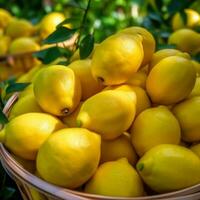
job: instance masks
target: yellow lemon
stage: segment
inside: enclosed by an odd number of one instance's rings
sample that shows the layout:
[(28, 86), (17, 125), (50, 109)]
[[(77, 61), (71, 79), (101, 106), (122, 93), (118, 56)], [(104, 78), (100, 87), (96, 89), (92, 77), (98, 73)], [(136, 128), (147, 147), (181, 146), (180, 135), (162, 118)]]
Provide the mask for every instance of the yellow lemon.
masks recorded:
[(78, 78), (73, 71), (73, 70), (65, 66), (59, 65), (52, 65), (52, 66), (42, 69), (35, 78), (33, 82), (34, 94), (38, 103), (43, 110), (54, 115), (60, 116), (64, 116), (73, 112), (78, 105), (80, 101), (81, 95), (81, 87), (80, 82)]
[(35, 160), (37, 153), (38, 149), (51, 133), (55, 131), (64, 127), (64, 125), (61, 121), (54, 117), (50, 115), (42, 113), (26, 113), (28, 114), (24, 114), (12, 119), (9, 123), (5, 125), (4, 129), (0, 131), (0, 139), (11, 152), (20, 157), (26, 159), (31, 160)]
[(198, 144), (193, 145), (189, 148), (200, 158), (200, 144), (198, 143)]
[(84, 102), (80, 102), (76, 109), (69, 115), (65, 116), (62, 120), (64, 123), (65, 124), (69, 127), (71, 128), (73, 127), (77, 127), (77, 125), (76, 120), (79, 113), (82, 105), (83, 103)]
[(144, 191), (142, 182), (139, 176), (134, 168), (128, 163), (127, 159), (123, 158), (120, 159), (116, 161), (114, 161), (106, 162), (101, 165), (100, 165), (95, 174), (89, 181), (86, 185), (85, 188), (85, 192), (94, 194), (117, 197), (135, 197), (142, 196), (144, 195)]
[(170, 56), (179, 56), (190, 59), (190, 55), (187, 53), (182, 52), (176, 49), (163, 49), (161, 50), (160, 50), (154, 53), (151, 61), (149, 67), (149, 71), (157, 64), (163, 59)]
[(173, 108), (173, 112), (178, 120), (180, 124), (182, 132), (182, 139), (187, 142), (197, 142), (200, 140), (200, 136), (199, 132), (200, 128), (200, 117), (199, 119), (200, 111), (200, 97), (198, 96), (186, 100), (178, 104)]
[(82, 96), (82, 100), (84, 100), (90, 97), (99, 92), (103, 89), (103, 85), (95, 79), (94, 78), (92, 75), (91, 70), (91, 60), (89, 59), (85, 59), (87, 60), (79, 60), (72, 62), (70, 65), (66, 66), (73, 70), (75, 74), (79, 77), (81, 84)]
[(24, 19), (14, 19), (11, 21), (10, 22), (6, 28), (5, 33), (7, 35), (11, 37), (12, 38), (27, 37), (31, 36), (34, 32), (35, 30), (33, 25), (28, 21)]
[(179, 125), (178, 121), (168, 108), (164, 106), (157, 106), (159, 107), (149, 108), (145, 110), (137, 116), (130, 130), (132, 143), (138, 155), (141, 156), (150, 149), (155, 146), (166, 143), (173, 144), (179, 144), (181, 135), (180, 125)]
[(200, 96), (200, 77), (197, 77), (196, 80), (195, 85), (189, 96), (188, 95), (189, 99), (191, 97), (197, 96)]
[(103, 163), (109, 161), (114, 161), (124, 157), (127, 158), (130, 164), (135, 165), (137, 161), (137, 156), (133, 147), (131, 143), (130, 136), (128, 133), (123, 133), (122, 135), (117, 138), (113, 140), (102, 140), (101, 147), (101, 157), (100, 162)]
[(176, 13), (173, 18), (172, 21), (172, 26), (173, 30), (175, 30), (183, 28), (193, 28), (199, 24), (200, 22), (200, 17), (199, 13), (192, 9), (185, 9), (184, 11), (186, 15), (186, 23), (184, 23), (183, 19), (181, 17), (180, 13)]
[(107, 38), (100, 44), (96, 48), (94, 54), (92, 58), (92, 68), (91, 66), (93, 76), (100, 81), (105, 85), (113, 85), (120, 84), (126, 82), (130, 78), (132, 74), (138, 70), (141, 65), (143, 58), (144, 53), (143, 52), (142, 41), (142, 37), (139, 35), (133, 35), (121, 33), (122, 34), (116, 34), (111, 36)]
[(48, 14), (42, 19), (42, 20), (38, 26), (39, 29), (39, 33), (42, 39), (46, 38), (46, 37), (54, 31), (56, 30), (56, 26), (62, 22), (65, 18), (64, 14), (62, 13), (57, 12), (53, 12)]
[(33, 94), (29, 94), (31, 95), (27, 95), (22, 98), (19, 98), (19, 99), (14, 105), (11, 109), (10, 113), (9, 114), (9, 119), (11, 119), (20, 115), (27, 113), (36, 112), (34, 113), (38, 112), (40, 112), (38, 113), (43, 112), (41, 108), (39, 106)]
[(168, 40), (168, 43), (171, 44), (175, 44), (177, 49), (181, 50), (181, 51), (190, 53), (191, 54), (195, 54), (199, 52), (200, 52), (200, 34), (192, 30), (188, 29), (180, 29), (171, 34)]
[(3, 28), (3, 29), (8, 25), (12, 18), (11, 14), (6, 10), (1, 8), (0, 9), (0, 29)]
[(19, 93), (19, 98), (22, 98), (26, 96), (33, 95), (34, 95), (33, 89), (33, 85), (31, 82), (31, 84), (27, 86), (24, 90)]
[(56, 132), (49, 137), (44, 143), (39, 150), (36, 163), (37, 169), (41, 177), (47, 181), (54, 184), (68, 188), (76, 188), (80, 186), (86, 182), (94, 173), (97, 169), (100, 157), (100, 146), (101, 140), (99, 135), (86, 129), (78, 128), (68, 128)]
[(144, 56), (142, 63), (142, 66), (144, 66), (149, 63), (152, 58), (153, 54), (155, 50), (155, 40), (153, 36), (149, 31), (144, 28), (134, 26), (136, 27), (129, 27), (120, 31), (120, 33), (124, 33), (133, 35), (137, 34), (142, 36), (142, 41)]
[(125, 85), (126, 84), (127, 84), (140, 87), (144, 89), (146, 88), (146, 83), (147, 75), (146, 73), (142, 71), (139, 71), (135, 73), (126, 81)]
[(170, 144), (162, 144), (154, 147), (144, 154), (144, 156), (138, 161), (137, 165), (137, 169), (144, 182), (153, 190), (160, 193), (169, 192), (173, 191), (178, 190), (192, 186), (200, 182), (200, 160), (197, 155), (196, 155), (190, 150), (184, 147), (176, 145)]
[(196, 70), (197, 77), (198, 76), (200, 76), (200, 63), (198, 61), (192, 60), (192, 62)]
[(77, 117), (77, 125), (81, 127), (86, 128), (92, 131), (99, 133), (103, 139), (112, 139), (116, 138), (129, 128), (135, 116), (136, 106), (135, 97), (134, 95), (124, 91), (120, 91), (108, 90), (109, 91), (104, 91), (97, 94), (91, 97), (84, 102)]
[(9, 46), (11, 40), (9, 36), (0, 36), (0, 56), (5, 56), (7, 54)]
[(154, 103), (168, 105), (179, 102), (180, 101), (187, 97), (191, 92), (194, 86), (196, 77), (196, 72), (194, 68), (193, 63), (189, 60), (185, 58), (178, 56), (171, 56), (161, 60), (158, 64), (156, 64), (150, 72), (147, 78), (146, 84), (147, 92)]
[(151, 105), (151, 103), (148, 96), (147, 95), (146, 91), (143, 89), (139, 87), (130, 85), (122, 84), (123, 85), (115, 86), (109, 86), (104, 89), (107, 90), (117, 90), (126, 91), (132, 93), (136, 98), (136, 115), (137, 115), (144, 110), (150, 107)]

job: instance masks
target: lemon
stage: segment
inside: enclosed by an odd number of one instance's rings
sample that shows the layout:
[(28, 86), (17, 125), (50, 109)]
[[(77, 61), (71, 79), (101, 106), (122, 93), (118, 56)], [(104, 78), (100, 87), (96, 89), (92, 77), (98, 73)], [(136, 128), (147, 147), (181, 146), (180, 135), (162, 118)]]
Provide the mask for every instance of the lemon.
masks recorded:
[(187, 142), (198, 142), (200, 139), (199, 128), (200, 130), (200, 117), (199, 119), (200, 111), (200, 97), (198, 96), (186, 100), (178, 104), (173, 108), (173, 112), (178, 120), (180, 124), (182, 132), (182, 139)]
[(151, 103), (147, 95), (145, 90), (139, 87), (125, 84), (121, 84), (123, 85), (115, 86), (109, 86), (104, 89), (105, 90), (117, 90), (126, 91), (132, 93), (136, 98), (136, 116), (141, 112), (146, 109), (150, 107), (151, 105)]
[(126, 81), (125, 85), (126, 84), (127, 84), (140, 87), (144, 89), (146, 88), (146, 83), (147, 75), (146, 73), (142, 71), (139, 71), (135, 73)]
[(11, 40), (10, 37), (6, 36), (0, 36), (0, 56), (3, 56), (7, 54), (9, 46)]
[(131, 143), (130, 136), (128, 133), (123, 133), (122, 135), (117, 138), (113, 140), (102, 140), (101, 147), (101, 157), (100, 162), (103, 163), (109, 161), (114, 161), (124, 157), (127, 158), (128, 162), (132, 165), (135, 165), (137, 161), (137, 156), (133, 147)]
[(139, 35), (134, 35), (126, 34), (120, 33), (122, 34), (116, 34), (111, 36), (107, 38), (100, 44), (96, 48), (94, 54), (92, 58), (92, 66), (91, 68), (93, 76), (100, 81), (105, 85), (114, 85), (123, 83), (129, 79), (133, 73), (137, 71), (141, 65), (143, 58), (144, 53), (143, 52), (142, 41), (142, 37)]
[(143, 157), (138, 161), (137, 165), (137, 169), (144, 182), (153, 190), (160, 193), (169, 192), (189, 187), (194, 185), (200, 182), (200, 160), (197, 155), (196, 155), (190, 150), (184, 147), (176, 145), (170, 144), (162, 144), (157, 146), (156, 146), (145, 153)]
[(200, 76), (200, 63), (198, 61), (192, 60), (192, 62), (196, 70), (196, 75), (199, 76)]
[(167, 143), (172, 144), (179, 144), (181, 135), (180, 125), (179, 125), (178, 121), (168, 108), (164, 106), (157, 106), (159, 107), (149, 108), (145, 110), (137, 116), (130, 130), (132, 143), (138, 155), (141, 156), (146, 152), (153, 147), (158, 145)]
[(198, 144), (193, 145), (189, 148), (200, 158), (200, 144), (198, 143)]
[(78, 60), (73, 62), (69, 65), (66, 67), (68, 67), (74, 71), (75, 75), (77, 75), (77, 77), (79, 77), (81, 83), (82, 95), (82, 100), (84, 100), (90, 97), (99, 92), (103, 89), (103, 86), (97, 80), (96, 81), (92, 75), (91, 70), (91, 60), (89, 59), (85, 59), (87, 60)]
[(76, 188), (80, 186), (86, 182), (94, 173), (98, 166), (99, 161), (100, 157), (100, 146), (101, 140), (99, 135), (86, 129), (78, 128), (68, 128), (56, 132), (49, 137), (44, 143), (39, 150), (36, 163), (37, 169), (42, 178), (51, 183), (68, 188)]
[(135, 197), (142, 196), (144, 195), (144, 191), (142, 182), (139, 176), (136, 171), (128, 162), (126, 158), (121, 158), (120, 160), (107, 162), (100, 165), (95, 174), (89, 181), (86, 185), (85, 188), (85, 192), (94, 194), (110, 196), (121, 197)]
[(103, 139), (112, 139), (116, 138), (129, 128), (135, 116), (136, 107), (135, 97), (134, 95), (124, 91), (119, 91), (109, 90), (107, 91), (103, 91), (91, 97), (84, 102), (77, 117), (77, 125), (81, 127), (86, 128), (92, 131), (99, 133)]
[(6, 10), (1, 8), (0, 9), (0, 29), (3, 28), (3, 29), (8, 25), (12, 18), (11, 14)]
[(52, 65), (52, 66), (45, 68), (38, 73), (33, 82), (34, 93), (37, 101), (41, 108), (45, 111), (54, 115), (60, 116), (64, 116), (73, 112), (78, 105), (80, 101), (81, 95), (81, 87), (80, 82), (78, 78), (74, 73), (73, 70), (67, 67), (60, 65)]
[(198, 54), (196, 53), (200, 52), (200, 34), (192, 30), (188, 29), (181, 29), (172, 33), (169, 38), (168, 41), (169, 44), (175, 44), (177, 49), (178, 49), (184, 52), (187, 52), (191, 54)]
[(26, 113), (28, 114), (24, 114), (12, 119), (9, 123), (5, 125), (4, 129), (0, 131), (0, 139), (11, 152), (20, 157), (29, 160), (35, 160), (37, 153), (38, 149), (51, 133), (55, 131), (64, 127), (64, 126), (61, 121), (54, 117), (50, 115), (42, 113)]
[(33, 84), (32, 83), (28, 85), (24, 90), (19, 93), (19, 98), (22, 98), (26, 96), (33, 95), (34, 95), (33, 88)]
[(196, 73), (192, 62), (189, 60), (185, 58), (178, 56), (171, 56), (161, 60), (158, 64), (156, 64), (150, 72), (147, 78), (146, 84), (147, 92), (154, 103), (168, 105), (179, 102), (180, 101), (187, 97), (191, 92), (194, 86), (196, 77)]
[(151, 61), (149, 67), (149, 71), (157, 64), (163, 59), (170, 56), (179, 56), (190, 59), (190, 55), (187, 53), (182, 52), (176, 49), (163, 49), (161, 50), (160, 50), (154, 53)]
[(191, 97), (197, 96), (200, 96), (200, 77), (197, 77), (196, 80), (195, 85), (189, 96), (188, 95), (189, 99)]
[(127, 34), (129, 34), (133, 35), (138, 34), (142, 36), (142, 41), (144, 56), (142, 63), (142, 66), (144, 66), (149, 63), (152, 58), (153, 54), (155, 50), (155, 40), (152, 34), (147, 30), (141, 27), (133, 26), (135, 27), (130, 27), (126, 28), (119, 32)]
[(76, 109), (69, 115), (65, 116), (62, 120), (64, 123), (65, 124), (69, 127), (71, 128), (76, 127), (77, 127), (76, 120), (79, 113), (82, 105), (83, 103), (84, 102), (80, 102)]
[(19, 99), (14, 105), (11, 109), (10, 113), (9, 114), (9, 119), (11, 119), (18, 116), (26, 113), (35, 112), (35, 113), (39, 112), (39, 113), (43, 112), (41, 108), (39, 106), (33, 94), (29, 94), (31, 95), (24, 96), (24, 97)]
[(175, 30), (183, 28), (193, 28), (199, 24), (200, 22), (200, 17), (199, 13), (192, 9), (185, 9), (184, 11), (186, 15), (186, 23), (184, 23), (183, 19), (181, 17), (180, 13), (176, 13), (173, 18), (172, 21), (172, 26), (173, 30)]
[(12, 38), (27, 37), (31, 36), (34, 32), (35, 30), (32, 24), (28, 21), (24, 19), (14, 19), (11, 21), (10, 22), (6, 28), (5, 33), (7, 35), (11, 37)]
[(51, 12), (53, 13), (50, 13), (44, 16), (44, 17), (38, 26), (39, 32), (40, 35), (43, 40), (45, 38), (54, 31), (56, 30), (56, 26), (62, 22), (63, 20), (64, 22), (65, 17), (63, 13), (55, 12)]

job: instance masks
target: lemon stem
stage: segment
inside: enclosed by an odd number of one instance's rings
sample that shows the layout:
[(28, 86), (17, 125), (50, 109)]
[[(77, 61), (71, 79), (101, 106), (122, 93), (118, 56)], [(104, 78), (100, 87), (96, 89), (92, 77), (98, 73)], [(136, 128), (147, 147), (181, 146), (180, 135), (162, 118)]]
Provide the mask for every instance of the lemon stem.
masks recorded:
[(138, 171), (142, 171), (144, 168), (144, 163), (138, 163), (136, 167)]
[(0, 143), (3, 143), (4, 142), (5, 134), (5, 129), (3, 128), (0, 132)]

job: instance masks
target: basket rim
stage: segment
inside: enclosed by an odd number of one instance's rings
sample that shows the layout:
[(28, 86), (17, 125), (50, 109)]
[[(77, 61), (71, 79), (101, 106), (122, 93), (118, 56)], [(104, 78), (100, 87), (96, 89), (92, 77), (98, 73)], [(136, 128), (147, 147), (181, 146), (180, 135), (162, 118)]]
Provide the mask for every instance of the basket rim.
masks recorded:
[[(65, 188), (46, 182), (46, 181), (39, 178), (25, 169), (15, 160), (4, 146), (4, 145), (0, 143), (0, 159), (2, 163), (2, 164), (6, 169), (7, 170), (16, 177), (30, 186), (35, 188), (50, 196), (57, 197), (61, 199), (66, 200), (70, 197), (70, 200), (81, 200), (90, 199), (115, 200), (149, 200), (160, 199), (177, 198), (182, 196), (185, 195), (189, 196), (193, 194), (198, 194), (199, 196), (197, 197), (200, 197), (200, 183), (190, 187), (176, 191), (162, 194), (158, 194), (154, 195), (138, 197), (115, 197), (99, 195), (92, 194), (86, 193), (81, 192)], [(7, 116), (9, 112), (9, 111), (14, 103), (17, 101), (18, 97), (18, 93), (14, 93), (7, 102), (3, 110), (3, 111)], [(1, 126), (0, 129), (2, 128)]]

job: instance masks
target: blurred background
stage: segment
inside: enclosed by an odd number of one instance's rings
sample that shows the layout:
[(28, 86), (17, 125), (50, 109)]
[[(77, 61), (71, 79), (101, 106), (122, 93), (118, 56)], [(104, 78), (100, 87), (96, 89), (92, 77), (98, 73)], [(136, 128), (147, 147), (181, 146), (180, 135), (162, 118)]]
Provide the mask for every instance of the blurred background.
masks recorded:
[[(43, 40), (55, 29), (55, 27), (47, 33), (40, 30), (42, 22), (44, 26), (44, 19), (49, 13), (56, 12), (64, 14), (69, 29), (76, 30), (81, 27), (82, 35), (92, 34), (96, 43), (100, 42), (108, 36), (126, 27), (133, 26), (141, 26), (147, 28), (154, 36), (156, 40), (157, 49), (168, 48), (176, 48), (175, 44), (169, 44), (168, 39), (171, 34), (178, 29), (187, 28), (197, 33), (200, 33), (200, 17), (198, 18), (200, 11), (200, 1), (198, 0), (145, 0), (91, 0), (89, 9), (87, 6), (88, 4), (88, 0), (34, 0), (30, 1), (24, 0), (0, 0), (0, 8), (8, 11), (14, 18), (27, 20), (39, 33), (40, 38), (37, 37), (37, 34), (32, 36), (36, 42), (41, 45)], [(15, 185), (0, 166), (0, 200), (20, 200), (21, 198)], [(18, 77), (32, 68), (32, 66), (27, 65), (29, 69), (21, 69), (20, 65), (14, 69), (9, 68), (5, 62), (0, 62), (0, 88), (5, 86), (5, 81), (14, 76)], [(21, 51), (15, 51), (13, 47), (9, 47), (4, 51), (3, 51), (2, 38), (8, 34), (12, 41), (19, 37), (12, 33), (16, 32), (12, 30), (10, 31), (1, 24), (4, 20), (0, 13), (0, 57), (5, 58), (6, 54), (19, 53), (24, 53)], [(200, 61), (199, 50), (194, 52), (189, 52), (194, 59)], [(55, 38), (57, 39), (61, 37), (62, 33)], [(39, 49), (35, 48), (29, 51), (35, 51)], [(178, 15), (175, 20), (173, 16)], [(16, 29), (21, 29), (18, 25)], [(68, 29), (68, 34), (71, 33)], [(52, 19), (49, 26), (51, 26)]]

